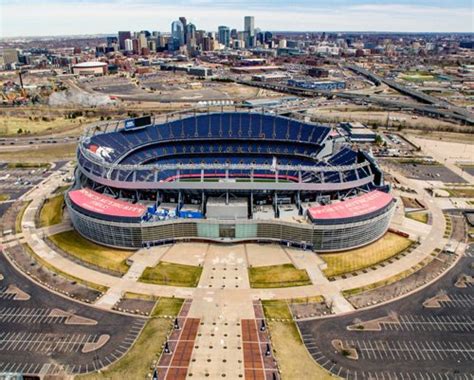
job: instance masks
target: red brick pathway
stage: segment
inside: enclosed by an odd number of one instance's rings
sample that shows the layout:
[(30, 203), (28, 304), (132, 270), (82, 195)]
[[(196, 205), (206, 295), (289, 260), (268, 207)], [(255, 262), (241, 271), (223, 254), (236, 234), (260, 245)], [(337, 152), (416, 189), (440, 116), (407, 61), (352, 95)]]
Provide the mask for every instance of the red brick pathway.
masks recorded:
[(269, 356), (265, 356), (267, 346), (270, 342), (268, 335), (268, 330), (260, 331), (262, 321), (264, 317), (262, 308), (260, 302), (256, 301), (254, 304), (254, 311), (257, 319), (245, 319), (241, 320), (245, 376), (245, 380), (273, 380), (273, 378), (279, 379), (277, 366), (273, 354)]
[(182, 308), (178, 317), (178, 322), (180, 326), (180, 330), (173, 330), (168, 338), (168, 342), (171, 352), (170, 354), (162, 353), (157, 367), (158, 379), (175, 380), (184, 380), (186, 377), (197, 333), (200, 323), (200, 319), (187, 317), (191, 304), (191, 300), (186, 300)]

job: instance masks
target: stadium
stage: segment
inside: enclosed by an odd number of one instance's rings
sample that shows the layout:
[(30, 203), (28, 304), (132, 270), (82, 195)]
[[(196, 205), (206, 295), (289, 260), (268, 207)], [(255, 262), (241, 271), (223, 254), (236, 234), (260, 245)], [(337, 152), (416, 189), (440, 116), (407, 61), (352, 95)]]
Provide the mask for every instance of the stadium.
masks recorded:
[(321, 252), (340, 251), (362, 246), (377, 240), (387, 231), (396, 204), (384, 182), (383, 174), (372, 156), (366, 152), (354, 150), (334, 138), (330, 127), (324, 126), (263, 112), (236, 112), (170, 114), (158, 120), (148, 116), (95, 126), (87, 130), (80, 140), (77, 151), (78, 164), (75, 176), (75, 184), (67, 194), (66, 203), (75, 229), (86, 238), (101, 244), (123, 248), (138, 248), (180, 241), (198, 240), (232, 243), (248, 241), (275, 242)]

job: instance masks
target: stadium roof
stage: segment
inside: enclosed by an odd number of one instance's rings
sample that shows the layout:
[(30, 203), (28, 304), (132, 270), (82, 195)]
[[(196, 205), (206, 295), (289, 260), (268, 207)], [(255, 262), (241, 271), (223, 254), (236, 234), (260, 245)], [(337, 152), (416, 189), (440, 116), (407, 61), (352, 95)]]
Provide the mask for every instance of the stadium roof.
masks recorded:
[(370, 192), (354, 198), (349, 199), (345, 201), (331, 204), (329, 205), (317, 206), (309, 208), (308, 212), (311, 218), (316, 220), (321, 219), (325, 220), (346, 219), (364, 215), (374, 212), (386, 206), (392, 202), (393, 198), (392, 195), (376, 190)]
[(68, 193), (69, 197), (74, 204), (86, 210), (99, 214), (117, 217), (134, 218), (139, 218), (144, 214), (147, 208), (145, 206), (138, 204), (132, 204), (128, 202), (116, 199), (96, 192), (89, 189), (82, 189), (80, 190), (75, 190)]
[(73, 67), (78, 68), (94, 68), (107, 66), (107, 63), (103, 62), (95, 61), (87, 61), (89, 62), (84, 62), (78, 63), (73, 65)]

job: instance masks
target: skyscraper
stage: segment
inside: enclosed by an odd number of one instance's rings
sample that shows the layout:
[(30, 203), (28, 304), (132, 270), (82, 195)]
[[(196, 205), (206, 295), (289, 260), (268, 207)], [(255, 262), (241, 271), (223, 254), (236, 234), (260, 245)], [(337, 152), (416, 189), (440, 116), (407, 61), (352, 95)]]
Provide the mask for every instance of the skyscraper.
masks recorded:
[(230, 28), (226, 26), (219, 26), (218, 29), (218, 38), (219, 42), (227, 47), (231, 46), (230, 45)]
[(265, 31), (264, 38), (264, 42), (268, 44), (272, 40), (273, 36), (273, 34), (272, 33), (267, 31), (266, 33)]
[(131, 39), (131, 32), (129, 31), (119, 31), (118, 34), (119, 48), (120, 50), (124, 50), (125, 48), (125, 40), (127, 39)]
[(252, 47), (254, 46), (255, 28), (255, 20), (254, 16), (245, 16), (244, 19), (244, 31), (246, 38), (246, 43), (248, 47)]
[(174, 50), (179, 50), (180, 47), (184, 45), (184, 27), (181, 21), (179, 20), (178, 20), (173, 22), (171, 26), (171, 30), (172, 40), (170, 46), (171, 50), (176, 51)]
[(190, 44), (192, 41), (196, 39), (196, 26), (192, 23), (188, 23), (185, 28), (186, 44)]
[(185, 44), (187, 44), (188, 40), (187, 35), (187, 21), (186, 17), (181, 16), (180, 18), (179, 16), (179, 21), (181, 21), (183, 27), (184, 43)]
[(128, 52), (132, 52), (133, 50), (133, 44), (132, 39), (126, 39), (124, 42), (124, 50)]
[(147, 47), (147, 38), (146, 33), (142, 32), (141, 31), (138, 37), (139, 41), (139, 45), (140, 51), (143, 48)]

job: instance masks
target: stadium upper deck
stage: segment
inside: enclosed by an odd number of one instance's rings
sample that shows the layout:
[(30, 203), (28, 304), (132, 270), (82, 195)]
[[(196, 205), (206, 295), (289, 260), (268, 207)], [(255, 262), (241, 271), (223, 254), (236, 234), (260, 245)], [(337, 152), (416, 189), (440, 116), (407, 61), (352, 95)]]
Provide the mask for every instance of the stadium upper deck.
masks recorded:
[(345, 149), (331, 156), (333, 142), (328, 138), (331, 128), (267, 114), (240, 112), (196, 115), (142, 128), (128, 130), (117, 126), (112, 130), (94, 130), (92, 134), (82, 138), (78, 152), (79, 168), (83, 175), (96, 183), (120, 189), (207, 190), (237, 190), (342, 191), (360, 187), (369, 190), (383, 185), (381, 172), (365, 153)]

